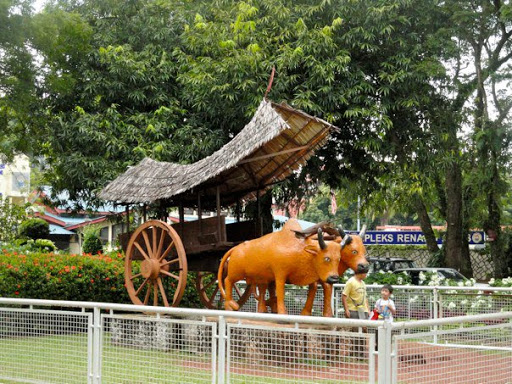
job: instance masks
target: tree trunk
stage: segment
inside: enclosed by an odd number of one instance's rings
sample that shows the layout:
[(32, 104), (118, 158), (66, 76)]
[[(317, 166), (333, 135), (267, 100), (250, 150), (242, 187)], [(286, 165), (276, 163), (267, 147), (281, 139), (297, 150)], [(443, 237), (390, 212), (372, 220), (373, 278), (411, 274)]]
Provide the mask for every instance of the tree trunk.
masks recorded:
[(500, 278), (508, 277), (508, 263), (506, 259), (505, 244), (502, 234), (501, 225), (501, 210), (499, 206), (498, 199), (499, 194), (496, 190), (496, 184), (499, 183), (499, 176), (497, 167), (495, 162), (491, 160), (492, 174), (490, 183), (491, 187), (487, 197), (488, 217), (484, 225), (484, 229), (487, 234), (491, 234), (493, 239), (490, 243), (490, 251), (494, 269), (494, 273), (493, 277)]
[(423, 199), (418, 195), (414, 198), (416, 199), (415, 204), (422, 231), (425, 237), (427, 248), (432, 257), (439, 251), (436, 237), (432, 227), (431, 221), (425, 205)]
[[(460, 166), (455, 160), (448, 168), (446, 175), (447, 227), (447, 231), (444, 246), (445, 259), (446, 267), (457, 269), (463, 274), (468, 275), (472, 274), (469, 256), (469, 250), (467, 238), (464, 238), (463, 232), (463, 208), (462, 185), (462, 176)], [(462, 248), (468, 248), (465, 250)]]
[(261, 215), (262, 223), (263, 235), (273, 232), (273, 226), (272, 203), (272, 191), (270, 190), (261, 197)]

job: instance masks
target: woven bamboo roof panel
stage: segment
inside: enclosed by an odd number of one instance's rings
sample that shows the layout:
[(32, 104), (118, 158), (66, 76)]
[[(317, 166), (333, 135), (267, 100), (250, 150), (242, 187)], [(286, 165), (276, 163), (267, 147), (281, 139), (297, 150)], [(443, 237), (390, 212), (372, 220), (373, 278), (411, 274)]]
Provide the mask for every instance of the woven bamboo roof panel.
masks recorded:
[(176, 205), (180, 202), (189, 207), (197, 206), (198, 192), (202, 193), (201, 202), (205, 207), (213, 205), (219, 188), (222, 205), (229, 205), (243, 198), (252, 198), (257, 190), (262, 191), (274, 184), (283, 180), (305, 163), (316, 150), (325, 143), (332, 125), (321, 119), (309, 115), (284, 104), (277, 104), (264, 99), (251, 120), (242, 131), (223, 147), (211, 155), (195, 163), (186, 165), (166, 162), (161, 162), (146, 158), (137, 165), (130, 168), (107, 185), (99, 194), (100, 199), (126, 204), (163, 202), (168, 206)]

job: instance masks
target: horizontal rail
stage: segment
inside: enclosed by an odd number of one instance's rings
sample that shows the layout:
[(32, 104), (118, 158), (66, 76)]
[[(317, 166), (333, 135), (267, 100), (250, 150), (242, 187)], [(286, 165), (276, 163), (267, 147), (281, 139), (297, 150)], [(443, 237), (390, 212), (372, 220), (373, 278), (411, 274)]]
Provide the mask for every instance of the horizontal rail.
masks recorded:
[(162, 307), (111, 303), (63, 301), (36, 299), (0, 298), (0, 304), (52, 307), (59, 307), (97, 309), (108, 311), (133, 312), (164, 314), (185, 317), (221, 317), (227, 320), (250, 320), (271, 322), (316, 324), (349, 327), (362, 327), (377, 328), (383, 324), (383, 321), (319, 317), (296, 315), (283, 315), (267, 313), (261, 313), (241, 312), (217, 310), (170, 307)]
[(476, 321), (484, 321), (500, 319), (508, 319), (512, 321), (512, 311), (505, 312), (486, 314), (456, 316), (447, 318), (420, 320), (409, 321), (403, 322), (394, 322), (390, 324), (393, 330), (398, 329), (403, 329), (424, 327), (445, 325), (459, 323), (464, 323)]

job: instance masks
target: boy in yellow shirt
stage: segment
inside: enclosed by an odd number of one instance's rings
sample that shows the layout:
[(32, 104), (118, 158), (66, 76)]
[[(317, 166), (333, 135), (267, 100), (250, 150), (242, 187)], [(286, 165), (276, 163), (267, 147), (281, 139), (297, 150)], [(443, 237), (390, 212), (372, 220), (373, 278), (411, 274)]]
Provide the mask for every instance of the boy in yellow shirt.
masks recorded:
[[(367, 276), (367, 272), (361, 272), (356, 274), (348, 280), (342, 294), (342, 301), (345, 312), (345, 318), (362, 319), (367, 320), (369, 316), (369, 306), (367, 296), (366, 287), (364, 280)], [(365, 341), (362, 337), (358, 337), (353, 340), (352, 350), (350, 355), (360, 358), (365, 358)], [(359, 328), (355, 327), (351, 332), (357, 332)], [(364, 327), (363, 332), (367, 331)]]
[(359, 319), (368, 319), (369, 313), (369, 308), (366, 290), (366, 286), (364, 280), (367, 276), (366, 272), (356, 274), (348, 280), (342, 294), (342, 300), (345, 312), (345, 317)]

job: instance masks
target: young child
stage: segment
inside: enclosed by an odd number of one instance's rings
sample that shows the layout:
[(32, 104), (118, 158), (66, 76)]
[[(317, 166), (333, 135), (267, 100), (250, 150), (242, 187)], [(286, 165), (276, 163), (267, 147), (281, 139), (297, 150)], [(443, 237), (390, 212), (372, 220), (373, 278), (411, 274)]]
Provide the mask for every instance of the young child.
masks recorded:
[(394, 302), (390, 297), (393, 291), (393, 287), (389, 284), (385, 284), (381, 289), (381, 298), (376, 301), (374, 308), (374, 310), (378, 312), (379, 316), (378, 320), (383, 320), (391, 322), (393, 321), (393, 317), (396, 313), (396, 308)]

